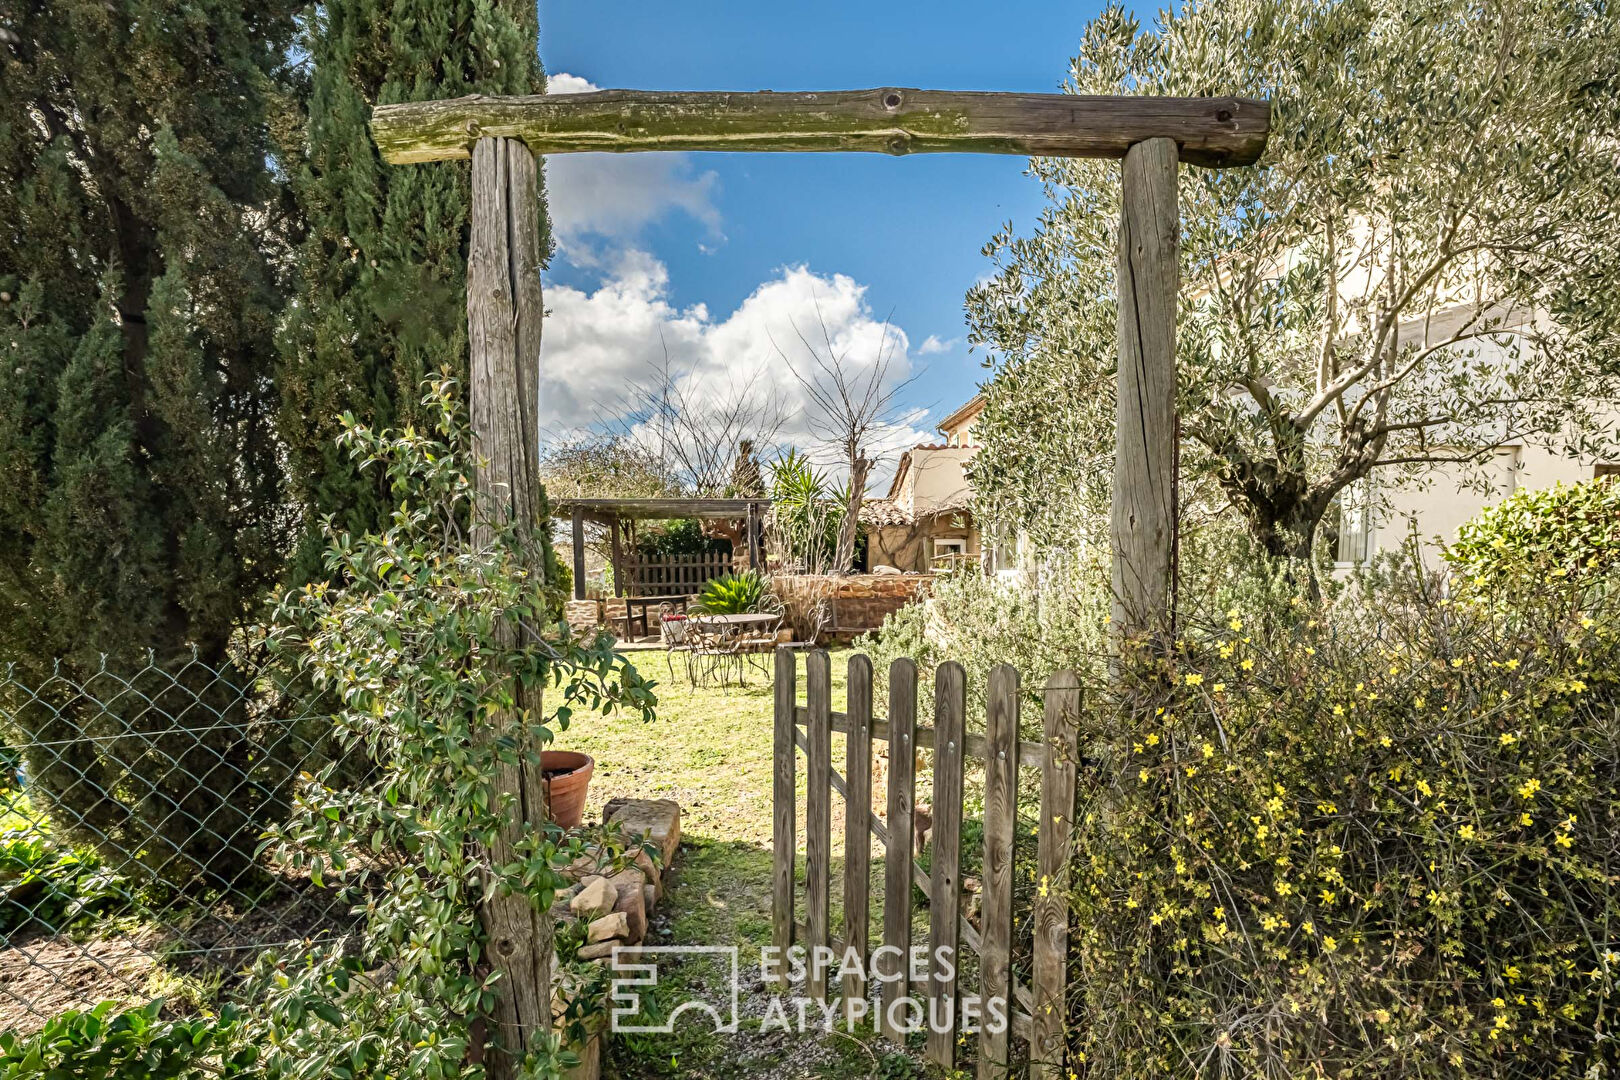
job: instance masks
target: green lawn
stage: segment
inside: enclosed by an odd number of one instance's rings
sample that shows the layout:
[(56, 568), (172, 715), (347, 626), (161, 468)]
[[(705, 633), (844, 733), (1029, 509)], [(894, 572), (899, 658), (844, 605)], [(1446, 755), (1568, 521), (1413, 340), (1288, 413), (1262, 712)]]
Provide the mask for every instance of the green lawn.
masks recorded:
[[(768, 996), (757, 977), (758, 947), (770, 941), (772, 698), (769, 677), (750, 670), (748, 687), (691, 689), (679, 661), (671, 679), (662, 653), (634, 653), (643, 673), (660, 681), (658, 719), (648, 724), (628, 717), (581, 716), (559, 740), (559, 747), (590, 753), (596, 761), (587, 815), (598, 816), (603, 803), (616, 796), (675, 799), (682, 807), (683, 841), (650, 934), (652, 943), (739, 945), (743, 956), (743, 1028), (737, 1035), (714, 1035), (703, 1022), (680, 1020), (673, 1035), (618, 1037), (612, 1047), (608, 1074), (623, 1077), (908, 1077), (928, 1075), (907, 1055), (863, 1032), (802, 1035), (757, 1030)], [(688, 961), (661, 978), (672, 998), (686, 989), (713, 989), (720, 981), (720, 972), (699, 961)], [(841, 873), (843, 820), (842, 799), (833, 798), (834, 877)], [(834, 654), (834, 709), (843, 709), (846, 651)], [(834, 765), (842, 770), (842, 740), (835, 738)], [(798, 769), (802, 837), (804, 769)], [(834, 885), (833, 925), (842, 922)], [(881, 870), (873, 859), (879, 889)]]

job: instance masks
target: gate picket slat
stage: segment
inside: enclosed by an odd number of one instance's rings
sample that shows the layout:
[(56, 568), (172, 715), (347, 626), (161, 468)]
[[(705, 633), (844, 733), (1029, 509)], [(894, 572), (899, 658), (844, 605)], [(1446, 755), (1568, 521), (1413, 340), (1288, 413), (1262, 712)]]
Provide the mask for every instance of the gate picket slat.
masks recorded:
[[(871, 660), (861, 653), (848, 658), (846, 689), (849, 730), (846, 739), (846, 828), (843, 897), (845, 947), (849, 952), (848, 960), (858, 962), (860, 974), (853, 972), (854, 962), (843, 978), (842, 990), (846, 1019), (852, 1028), (864, 1013), (857, 1015), (853, 1003), (867, 998), (866, 968), (869, 949), (870, 900), (872, 713), (873, 674)], [(847, 957), (840, 955), (841, 965)]]
[(917, 666), (910, 658), (899, 658), (891, 664), (889, 676), (889, 760), (887, 802), (888, 843), (886, 848), (882, 942), (889, 949), (880, 958), (882, 965), (877, 974), (883, 977), (878, 1029), (896, 1045), (905, 1046), (904, 1015), (888, 1015), (888, 1004), (908, 996), (908, 958), (911, 945), (912, 885), (914, 850), (915, 739), (917, 690)]
[[(992, 669), (988, 683), (982, 903), (981, 1008), (987, 1010), (980, 1027), (977, 1073), (978, 1080), (1001, 1080), (1008, 1075), (1010, 1038), (1010, 965), (1013, 910), (1013, 866), (1017, 796), (1020, 675), (1013, 667), (1003, 664)], [(1003, 1022), (996, 1024), (991, 1003), (999, 1001)]]
[[(781, 958), (793, 943), (794, 923), (794, 882), (796, 805), (795, 772), (796, 767), (795, 720), (797, 659), (790, 650), (778, 649), (775, 656), (773, 767), (773, 912), (772, 943)], [(777, 984), (786, 985), (784, 974)]]
[[(934, 770), (934, 825), (931, 860), (930, 979), (930, 1019), (926, 1045), (926, 1057), (947, 1070), (955, 1068), (956, 970), (959, 962), (960, 846), (964, 770), (965, 680), (963, 669), (956, 662), (946, 662), (937, 669)], [(949, 961), (948, 972), (939, 962), (942, 950)]]
[(1068, 869), (1071, 849), (1077, 768), (1077, 720), (1081, 703), (1080, 683), (1074, 672), (1065, 670), (1053, 674), (1045, 687), (1044, 722), (1045, 755), (1042, 768), (1041, 804), (1038, 837), (1038, 886), (1034, 909), (1033, 1003), (1031, 1048), (1032, 1080), (1059, 1080), (1064, 1076), (1066, 972), (1068, 944)]
[[(812, 957), (830, 942), (829, 909), (830, 901), (831, 811), (831, 670), (829, 653), (817, 648), (806, 657), (808, 723), (806, 853), (806, 919), (809, 939), (805, 944)], [(827, 994), (828, 973), (822, 965), (811, 962), (807, 994), (815, 1002), (825, 1002)]]

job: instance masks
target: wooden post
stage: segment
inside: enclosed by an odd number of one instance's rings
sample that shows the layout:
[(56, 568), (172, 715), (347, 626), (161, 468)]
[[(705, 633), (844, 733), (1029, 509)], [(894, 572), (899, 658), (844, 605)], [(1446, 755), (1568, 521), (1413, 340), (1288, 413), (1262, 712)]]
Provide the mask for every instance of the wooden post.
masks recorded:
[(852, 1030), (863, 1014), (857, 1014), (855, 1001), (868, 999), (868, 985), (863, 973), (867, 970), (869, 943), (869, 902), (871, 837), (872, 712), (873, 671), (870, 659), (862, 653), (851, 656), (847, 663), (846, 810), (845, 857), (843, 890), (845, 954), (837, 959), (842, 967), (851, 956), (858, 961), (858, 971), (850, 970), (843, 976), (842, 993), (846, 1021)]
[[(963, 801), (965, 725), (965, 672), (955, 661), (941, 664), (936, 672), (934, 752), (934, 829), (932, 841), (930, 896), (930, 1018), (926, 1040), (926, 1058), (947, 1070), (954, 1069), (957, 976), (959, 967), (960, 847)], [(942, 952), (949, 962), (948, 969), (938, 962)]]
[(909, 952), (911, 947), (912, 885), (915, 834), (914, 827), (915, 743), (917, 688), (917, 669), (914, 660), (902, 656), (891, 663), (889, 678), (889, 758), (887, 801), (888, 843), (885, 860), (884, 907), (882, 935), (885, 948), (875, 973), (883, 976), (878, 1029), (897, 1045), (905, 1046), (905, 1015), (890, 1010), (894, 1003), (908, 997)]
[(985, 760), (986, 769), (983, 849), (981, 979), (981, 1004), (987, 1009), (991, 1001), (1000, 1001), (1004, 1022), (995, 1025), (988, 1013), (980, 1023), (977, 1080), (1000, 1080), (1009, 1074), (1012, 999), (1010, 966), (1013, 917), (1013, 871), (1017, 798), (1020, 679), (1016, 668), (1000, 663), (989, 675)]
[[(481, 463), (474, 479), (479, 511), (474, 517), (472, 540), (476, 547), (491, 544), (496, 520), (514, 521), (524, 537), (539, 537), (541, 490), (538, 473), (537, 389), (542, 310), (540, 277), (539, 198), (535, 157), (523, 142), (511, 139), (480, 139), (473, 150), (471, 232), (467, 288), (470, 349), (469, 400), (474, 449)], [(500, 973), (494, 1009), (496, 1051), (488, 1060), (488, 1074), (497, 1080), (514, 1077), (523, 1058), (551, 1029), (551, 935), (550, 917), (525, 892), (486, 895), (479, 914), (488, 939), (488, 960)], [(512, 687), (518, 709), (492, 715), (486, 737), (515, 737), (523, 752), (516, 763), (496, 767), (492, 792), (507, 816), (487, 854), (496, 866), (513, 862), (521, 839), (542, 829), (549, 817), (537, 746), (529, 747), (523, 735), (524, 713), (541, 714), (540, 690)], [(544, 554), (532, 543), (524, 559), (538, 575)], [(515, 644), (518, 628), (507, 624), (500, 632)]]
[(806, 948), (810, 951), (811, 963), (806, 992), (808, 997), (818, 1003), (826, 1001), (829, 976), (836, 972), (836, 963), (830, 971), (816, 960), (816, 952), (830, 944), (831, 781), (831, 670), (829, 653), (823, 649), (815, 649), (806, 656), (807, 751), (806, 854)]
[(763, 572), (765, 568), (761, 553), (760, 530), (761, 523), (758, 503), (750, 502), (748, 506), (745, 524), (749, 565), (751, 569)]
[[(621, 535), (621, 519), (614, 517), (609, 519), (611, 560), (615, 596), (625, 596), (624, 569)], [(628, 624), (625, 632), (628, 638)]]
[[(794, 884), (796, 808), (796, 685), (797, 661), (793, 650), (778, 648), (775, 657), (773, 768), (773, 867), (772, 944), (776, 949), (782, 972), (786, 972), (786, 953), (794, 941)], [(777, 985), (785, 987), (788, 981), (783, 973)]]
[(1167, 632), (1175, 528), (1172, 488), (1177, 449), (1175, 429), (1175, 389), (1176, 308), (1179, 279), (1178, 149), (1172, 138), (1154, 138), (1132, 145), (1124, 157), (1122, 211), (1118, 249), (1119, 337), (1115, 470), (1112, 494), (1112, 626), (1116, 638)]
[(584, 512), (582, 507), (576, 506), (572, 509), (571, 531), (573, 566), (574, 597), (577, 601), (586, 599), (584, 541)]
[(1043, 759), (1037, 861), (1038, 881), (1034, 906), (1033, 1023), (1030, 1052), (1032, 1080), (1060, 1080), (1064, 1077), (1069, 898), (1068, 893), (1068, 869), (1072, 838), (1077, 766), (1077, 719), (1082, 698), (1079, 681), (1073, 671), (1058, 671), (1047, 682), (1044, 705), (1045, 753)]

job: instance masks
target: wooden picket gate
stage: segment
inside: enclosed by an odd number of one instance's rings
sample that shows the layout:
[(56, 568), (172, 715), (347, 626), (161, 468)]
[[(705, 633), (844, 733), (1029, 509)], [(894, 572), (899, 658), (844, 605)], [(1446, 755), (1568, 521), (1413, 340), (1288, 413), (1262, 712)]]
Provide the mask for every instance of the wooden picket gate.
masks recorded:
[[(1028, 1043), (1032, 1077), (1062, 1078), (1068, 929), (1067, 888), (1077, 769), (1076, 720), (1081, 702), (1079, 682), (1071, 671), (1056, 672), (1045, 685), (1043, 742), (1019, 741), (1020, 675), (1006, 664), (990, 673), (985, 736), (966, 731), (965, 679), (959, 664), (943, 663), (936, 672), (934, 727), (917, 725), (917, 666), (909, 659), (896, 660), (890, 667), (887, 720), (873, 713), (873, 669), (868, 656), (855, 654), (848, 661), (846, 712), (831, 709), (831, 660), (825, 649), (806, 652), (806, 705), (797, 705), (797, 651), (783, 648), (776, 654), (773, 805), (773, 946), (854, 950), (864, 973), (873, 954), (869, 922), (870, 832), (885, 850), (879, 991), (886, 1000), (927, 997), (929, 1013), (961, 1019), (957, 981), (932, 964), (927, 987), (908, 988), (907, 960), (912, 946), (912, 884), (929, 900), (928, 956), (947, 948), (954, 965), (962, 943), (979, 956), (981, 1001), (1003, 1000), (1011, 1022), (999, 1031), (980, 1026), (977, 1076), (983, 1078), (1008, 1076), (1013, 1037)], [(1019, 767), (1041, 770), (1032, 977), (1028, 986), (1012, 978), (1013, 870)], [(985, 767), (982, 919), (977, 929), (962, 915), (960, 880), (964, 767), (970, 757)], [(915, 768), (918, 751), (932, 750), (934, 790), (930, 872), (915, 865)], [(830, 923), (832, 795), (836, 790), (846, 801), (842, 935), (835, 938)], [(795, 921), (796, 768), (800, 750), (807, 767), (804, 922)], [(873, 740), (890, 743), (885, 816), (871, 814)], [(947, 1069), (955, 1068), (956, 1031), (928, 1030), (926, 1056)], [(903, 1045), (903, 1027), (881, 1002), (872, 1011), (882, 1034)], [(844, 973), (841, 990), (844, 1002), (872, 995), (864, 976)], [(832, 732), (846, 734), (845, 777), (832, 769)], [(829, 989), (826, 977), (810, 979), (808, 996), (825, 1002)]]

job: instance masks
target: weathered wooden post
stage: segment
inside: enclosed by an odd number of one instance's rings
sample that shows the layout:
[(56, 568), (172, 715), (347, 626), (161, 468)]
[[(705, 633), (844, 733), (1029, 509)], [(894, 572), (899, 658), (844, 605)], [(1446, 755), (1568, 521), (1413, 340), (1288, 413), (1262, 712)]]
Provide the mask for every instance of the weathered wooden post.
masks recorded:
[(1172, 138), (1153, 138), (1133, 144), (1122, 160), (1123, 193), (1118, 249), (1118, 361), (1115, 468), (1111, 510), (1112, 562), (1112, 627), (1117, 638), (1168, 632), (1173, 548), (1176, 526), (1172, 484), (1176, 467), (1175, 390), (1176, 311), (1179, 274), (1178, 147)]
[(586, 574), (584, 544), (584, 509), (576, 505), (571, 512), (571, 541), (572, 553), (573, 595), (576, 600), (586, 600)]
[[(474, 483), (481, 511), (475, 519), (472, 541), (479, 547), (493, 542), (495, 520), (515, 523), (520, 536), (539, 540), (541, 495), (538, 466), (537, 400), (542, 312), (537, 164), (533, 153), (518, 139), (482, 138), (473, 147), (471, 225), (467, 294), (470, 350), (469, 405), (474, 448), (479, 461)], [(552, 941), (549, 917), (521, 892), (487, 896), (480, 915), (488, 940), (490, 962), (501, 974), (495, 1012), (501, 1050), (487, 1065), (491, 1078), (513, 1077), (523, 1056), (550, 1027)], [(495, 866), (512, 862), (519, 839), (542, 828), (549, 816), (536, 746), (533, 758), (497, 768), (494, 795), (511, 809), (487, 855)], [(491, 731), (508, 732), (525, 723), (524, 712), (540, 713), (539, 690), (514, 687), (518, 715), (492, 717)], [(524, 558), (531, 573), (540, 574), (544, 553), (532, 545)], [(501, 631), (515, 643), (519, 628), (506, 625)]]

